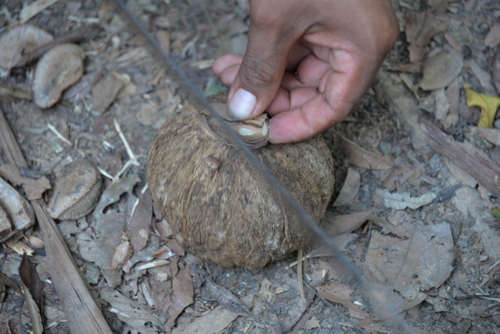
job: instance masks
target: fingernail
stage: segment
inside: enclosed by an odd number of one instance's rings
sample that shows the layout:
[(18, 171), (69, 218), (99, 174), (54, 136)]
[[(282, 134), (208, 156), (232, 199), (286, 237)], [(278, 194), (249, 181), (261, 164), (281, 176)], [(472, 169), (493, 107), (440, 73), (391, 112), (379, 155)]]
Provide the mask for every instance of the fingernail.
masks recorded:
[(229, 103), (228, 107), (229, 111), (229, 115), (233, 118), (238, 120), (245, 119), (249, 118), (256, 104), (256, 99), (255, 95), (244, 89), (239, 88), (234, 95)]

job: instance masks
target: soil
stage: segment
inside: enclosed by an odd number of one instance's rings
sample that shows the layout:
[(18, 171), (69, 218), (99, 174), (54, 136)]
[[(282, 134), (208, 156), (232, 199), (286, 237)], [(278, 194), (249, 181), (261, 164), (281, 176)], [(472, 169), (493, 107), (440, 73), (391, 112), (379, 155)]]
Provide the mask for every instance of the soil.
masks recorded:
[[(128, 225), (132, 204), (143, 195), (148, 147), (160, 124), (193, 95), (188, 86), (170, 71), (163, 61), (149, 53), (150, 48), (110, 4), (97, 0), (56, 2), (26, 22), (48, 31), (56, 37), (85, 25), (99, 22), (98, 36), (79, 41), (85, 51), (84, 74), (96, 74), (109, 81), (97, 89), (84, 91), (73, 100), (65, 98), (51, 108), (42, 111), (31, 101), (0, 95), (0, 106), (30, 166), (24, 173), (31, 177), (45, 176), (54, 181), (54, 173), (73, 160), (84, 157), (114, 177), (132, 159), (113, 122), (117, 121), (138, 163), (127, 166), (120, 179), (135, 175), (139, 181), (131, 183), (101, 215), (90, 215), (77, 221), (61, 223), (67, 244), (113, 332), (118, 333), (139, 333), (141, 329), (115, 313), (120, 305), (99, 293), (110, 286), (133, 302), (136, 307), (161, 322), (158, 331), (181, 333), (358, 333), (360, 327), (370, 333), (390, 333), (389, 324), (376, 321), (364, 300), (378, 288), (355, 289), (342, 299), (332, 292), (335, 287), (349, 291), (333, 256), (320, 256), (321, 243), (316, 237), (305, 254), (313, 254), (304, 261), (305, 301), (301, 300), (294, 257), (271, 264), (260, 270), (221, 267), (201, 261), (183, 251), (168, 234), (156, 233), (155, 227), (166, 223), (158, 212), (141, 214), (149, 232), (146, 249), (166, 246), (175, 253), (164, 269), (118, 268), (116, 285), (84, 251), (80, 238), (84, 233), (99, 244), (99, 219), (109, 219), (109, 224), (117, 224), (117, 236), (109, 236), (110, 246), (93, 247), (94, 257), (104, 256), (99, 251), (114, 252), (123, 234), (132, 239), (135, 227)], [(465, 171), (429, 146), (422, 124), (428, 121), (460, 143), (467, 142), (487, 155), (492, 166), (500, 163), (499, 147), (486, 140), (475, 131), (481, 109), (467, 105), (463, 85), (490, 96), (500, 96), (500, 71), (492, 69), (500, 49), (500, 7), (497, 0), (437, 1), (415, 1), (393, 0), (401, 26), (400, 38), (387, 58), (377, 79), (348, 119), (323, 134), (335, 159), (336, 187), (327, 218), (369, 211), (365, 219), (346, 231), (348, 237), (335, 239), (348, 258), (357, 265), (368, 279), (392, 288), (395, 282), (381, 280), (367, 265), (374, 236), (382, 235), (399, 241), (416, 240), (413, 234), (407, 235), (396, 226), (447, 227), (451, 240), (449, 246), (443, 239), (438, 246), (453, 254), (449, 264), (426, 260), (429, 267), (441, 266), (448, 274), (435, 279), (438, 283), (419, 290), (422, 300), (411, 307), (402, 307), (398, 322), (410, 333), (500, 333), (500, 222), (494, 214), (499, 199), (471, 170)], [(245, 1), (129, 0), (127, 5), (200, 91), (209, 94), (222, 89), (209, 68), (213, 60), (227, 52), (244, 53), (248, 28), (248, 12)], [(43, 282), (44, 316), (47, 333), (70, 333), (61, 298), (50, 279), (43, 249), (37, 249), (31, 258)], [(416, 87), (422, 78), (422, 63), (440, 50), (456, 50), (463, 62), (463, 69), (440, 90), (425, 91)], [(9, 325), (13, 333), (28, 333), (32, 328), (25, 296), (2, 281), (0, 286), (0, 327), (4, 333)], [(419, 27), (427, 27), (422, 21), (432, 16), (446, 19), (445, 29), (436, 30), (424, 45), (421, 59), (410, 62), (418, 54), (408, 36), (411, 29), (406, 24), (413, 19)], [(418, 198), (431, 192), (438, 197), (415, 208), (393, 208), (384, 197), (394, 169), (411, 175), (393, 182), (392, 192)], [(34, 63), (12, 70), (9, 77), (1, 79), (0, 86), (30, 93)], [(0, 250), (0, 272), (19, 283), (19, 266), (22, 257), (4, 242)], [(0, 35), (18, 18), (23, 8), (35, 1), (7, 0), (0, 7)], [(368, 168), (346, 152), (345, 138), (354, 143), (354, 151), (372, 164), (390, 161), (390, 168)], [(346, 204), (333, 204), (342, 193), (352, 196)], [(450, 105), (444, 117), (437, 112), (442, 109), (442, 95)], [(22, 233), (41, 237), (40, 227), (36, 226)], [(405, 265), (411, 266), (413, 259), (412, 248), (407, 248)], [(47, 125), (51, 125), (72, 144), (62, 142)], [(152, 260), (137, 252), (138, 264)], [(349, 181), (348, 172), (359, 175), (358, 183)], [(0, 154), (0, 165), (6, 163), (5, 155)], [(393, 287), (404, 295), (407, 288)], [(380, 254), (386, 251), (394, 245), (386, 244)], [(355, 187), (356, 191), (346, 189), (346, 184)], [(322, 222), (326, 229), (332, 220)], [(104, 177), (105, 187), (112, 181)], [(201, 331), (193, 326), (200, 321)], [(437, 250), (435, 257), (444, 258)], [(218, 320), (209, 320), (212, 313)], [(176, 298), (188, 300), (181, 304)]]

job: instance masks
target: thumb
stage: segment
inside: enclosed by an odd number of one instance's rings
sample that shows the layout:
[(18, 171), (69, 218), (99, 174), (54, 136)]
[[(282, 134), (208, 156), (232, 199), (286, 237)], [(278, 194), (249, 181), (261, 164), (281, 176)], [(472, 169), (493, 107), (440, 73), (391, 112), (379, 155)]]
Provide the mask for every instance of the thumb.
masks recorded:
[(248, 37), (249, 39), (246, 52), (241, 63), (236, 77), (231, 86), (228, 98), (228, 107), (229, 115), (235, 119), (246, 119), (255, 117), (262, 113), (273, 100), (279, 88), (286, 66), (288, 54), (294, 42), (293, 38), (283, 35), (287, 27), (283, 27), (278, 23), (271, 24), (263, 19), (251, 19)]

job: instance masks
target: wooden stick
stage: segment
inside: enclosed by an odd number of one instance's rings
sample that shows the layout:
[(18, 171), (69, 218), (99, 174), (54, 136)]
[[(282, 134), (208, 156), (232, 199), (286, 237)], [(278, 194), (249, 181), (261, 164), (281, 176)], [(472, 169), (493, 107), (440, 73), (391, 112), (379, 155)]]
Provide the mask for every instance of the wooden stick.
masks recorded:
[[(97, 305), (91, 295), (87, 284), (75, 263), (55, 222), (45, 212), (45, 204), (40, 201), (31, 201), (38, 222), (40, 226), (45, 245), (46, 257), (51, 277), (59, 297), (63, 305), (70, 329), (72, 334), (111, 334), (112, 332)], [(28, 166), (1, 109), (0, 110), (0, 145), (9, 161), (14, 163), (18, 168)]]
[(483, 186), (496, 196), (500, 196), (499, 178), (500, 176), (500, 165), (492, 161), (486, 153), (468, 143), (460, 143), (444, 133), (428, 121), (422, 121), (422, 127), (426, 135), (426, 140), (431, 148), (445, 157), (449, 159), (455, 164), (473, 177)]

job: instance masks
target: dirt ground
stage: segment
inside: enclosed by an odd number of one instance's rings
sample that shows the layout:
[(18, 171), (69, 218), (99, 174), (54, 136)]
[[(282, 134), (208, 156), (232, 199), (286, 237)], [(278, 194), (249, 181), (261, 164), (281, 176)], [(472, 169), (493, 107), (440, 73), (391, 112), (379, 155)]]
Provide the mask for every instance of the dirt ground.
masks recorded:
[[(387, 311), (403, 333), (500, 333), (500, 227), (498, 175), (500, 171), (500, 122), (495, 115), (500, 94), (500, 3), (495, 0), (438, 0), (416, 1), (392, 0), (402, 27), (400, 35), (375, 82), (349, 118), (323, 134), (335, 160), (335, 192), (322, 225), (343, 252), (373, 284), (350, 288), (345, 273), (314, 237), (304, 259), (305, 300), (300, 299), (295, 255), (257, 270), (218, 267), (186, 253), (169, 233), (168, 224), (154, 208), (145, 188), (148, 145), (164, 120), (188, 102), (189, 89), (159, 60), (113, 6), (100, 0), (56, 1), (48, 7), (36, 9), (32, 18), (25, 13), (36, 1), (7, 0), (0, 5), (0, 36), (20, 20), (43, 29), (57, 38), (68, 32), (97, 23), (95, 33), (84, 31), (76, 43), (84, 49), (83, 74), (88, 76), (51, 108), (41, 109), (19, 92), (30, 93), (36, 62), (14, 68), (0, 80), (0, 106), (30, 167), (21, 173), (28, 178), (47, 177), (53, 186), (58, 172), (71, 162), (84, 157), (110, 176), (103, 176), (104, 191), (94, 212), (79, 219), (61, 221), (58, 225), (72, 257), (89, 286), (91, 294), (113, 333), (392, 333), (391, 321), (378, 321), (375, 316)], [(244, 53), (249, 20), (245, 1), (128, 0), (127, 5), (200, 91), (208, 96), (223, 88), (209, 70), (214, 59), (229, 52)], [(22, 258), (15, 244), (22, 243), (32, 249), (31, 259), (43, 284), (38, 291), (43, 297), (43, 322), (47, 333), (69, 333), (72, 323), (78, 321), (67, 311), (61, 290), (56, 291), (47, 245), (37, 248), (30, 240), (44, 236), (38, 223), (0, 246), (0, 332), (5, 333), (33, 333), (33, 311), (25, 294), (13, 287), (21, 283), (19, 268)], [(0, 173), (7, 162), (6, 152), (0, 153)], [(489, 117), (492, 130), (477, 125)], [(477, 100), (486, 101), (492, 112), (478, 106)], [(43, 199), (51, 197), (54, 189), (45, 192)], [(365, 301), (375, 294), (371, 307)]]

